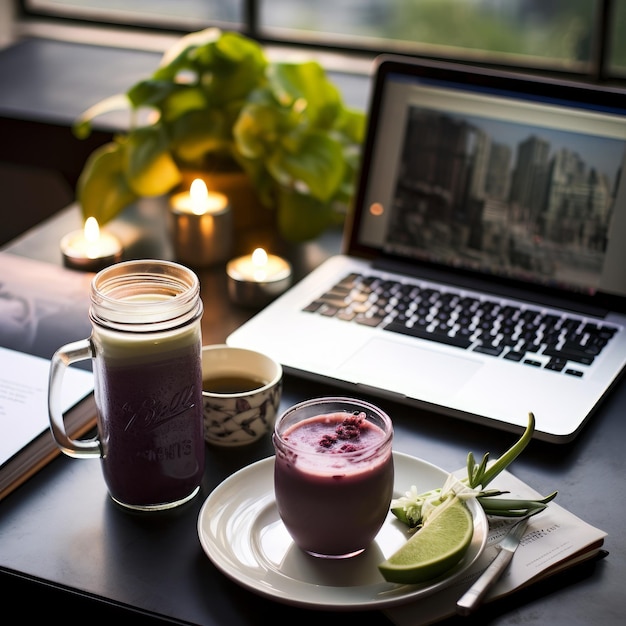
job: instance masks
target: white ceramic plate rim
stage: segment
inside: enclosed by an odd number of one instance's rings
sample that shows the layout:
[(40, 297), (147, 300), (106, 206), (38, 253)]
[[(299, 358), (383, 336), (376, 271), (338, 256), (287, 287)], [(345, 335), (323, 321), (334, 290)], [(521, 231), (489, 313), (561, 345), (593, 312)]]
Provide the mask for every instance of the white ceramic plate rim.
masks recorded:
[[(407, 539), (406, 528), (390, 513), (371, 547), (359, 556), (341, 561), (317, 559), (304, 553), (295, 546), (279, 518), (274, 499), (273, 478), (274, 456), (254, 463), (236, 472), (217, 486), (204, 502), (199, 513), (197, 527), (200, 543), (205, 553), (217, 568), (238, 584), (258, 594), (286, 604), (315, 609), (357, 610), (386, 608), (430, 595), (448, 586), (459, 577), (478, 559), (485, 547), (488, 533), (488, 521), (482, 508), (474, 499), (468, 502), (474, 521), (474, 532), (470, 547), (460, 563), (446, 575), (424, 584), (404, 585), (386, 582), (376, 567)], [(399, 497), (414, 484), (420, 492), (443, 486), (449, 473), (432, 464), (403, 453), (394, 452), (395, 480), (394, 497)]]

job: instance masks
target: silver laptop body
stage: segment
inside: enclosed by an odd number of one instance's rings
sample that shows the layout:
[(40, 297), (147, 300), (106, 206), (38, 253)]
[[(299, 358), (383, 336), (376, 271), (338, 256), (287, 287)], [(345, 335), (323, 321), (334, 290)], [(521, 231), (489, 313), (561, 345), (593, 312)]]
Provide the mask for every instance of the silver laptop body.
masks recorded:
[(514, 432), (525, 428), (529, 410), (536, 416), (536, 438), (555, 443), (572, 441), (626, 367), (626, 177), (623, 170), (626, 141), (626, 96), (619, 91), (384, 55), (376, 63), (358, 191), (345, 229), (342, 253), (328, 260), (233, 333), (226, 342), (266, 352), (281, 362), (286, 372), (335, 385), (352, 395), (366, 393)]

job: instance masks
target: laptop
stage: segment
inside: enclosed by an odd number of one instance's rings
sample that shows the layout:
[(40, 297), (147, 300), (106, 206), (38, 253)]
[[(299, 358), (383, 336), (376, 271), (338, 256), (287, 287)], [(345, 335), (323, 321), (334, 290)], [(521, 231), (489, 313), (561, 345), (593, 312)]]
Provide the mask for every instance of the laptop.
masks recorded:
[(517, 433), (526, 428), (529, 411), (536, 416), (535, 438), (559, 444), (574, 440), (626, 366), (626, 95), (612, 89), (446, 63), (428, 62), (386, 55), (375, 60), (367, 131), (355, 201), (346, 223), (341, 253), (327, 260), (229, 336), (228, 344), (260, 350), (279, 360), (287, 373), (333, 384), (349, 395), (368, 394)]

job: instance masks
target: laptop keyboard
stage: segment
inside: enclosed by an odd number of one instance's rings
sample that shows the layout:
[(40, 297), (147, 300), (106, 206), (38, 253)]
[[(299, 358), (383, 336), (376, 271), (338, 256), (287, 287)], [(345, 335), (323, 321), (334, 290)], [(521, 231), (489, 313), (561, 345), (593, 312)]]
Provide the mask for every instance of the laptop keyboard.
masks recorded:
[(352, 273), (340, 281), (330, 290), (305, 307), (305, 311), (433, 341), (492, 356), (581, 377), (586, 366), (590, 366), (617, 331), (617, 327), (585, 320), (579, 317), (503, 302), (495, 298), (489, 299), (414, 283), (407, 283)]

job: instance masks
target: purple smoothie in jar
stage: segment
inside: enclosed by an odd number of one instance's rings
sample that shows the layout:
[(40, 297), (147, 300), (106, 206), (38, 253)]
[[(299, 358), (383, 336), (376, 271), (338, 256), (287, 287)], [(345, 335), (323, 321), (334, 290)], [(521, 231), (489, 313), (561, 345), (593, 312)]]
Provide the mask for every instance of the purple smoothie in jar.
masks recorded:
[(188, 346), (143, 362), (128, 363), (102, 359), (96, 362), (100, 379), (105, 382), (97, 396), (99, 427), (104, 454), (102, 460), (103, 475), (112, 498), (122, 504), (138, 507), (147, 507), (183, 500), (197, 489), (203, 475), (204, 443), (202, 415), (202, 378), (200, 354), (200, 342), (196, 341)]
[[(110, 496), (125, 508), (138, 511), (159, 511), (183, 505), (199, 493), (205, 462), (205, 449), (202, 398), (201, 338), (201, 319), (203, 312), (199, 279), (193, 271), (177, 263), (161, 260), (148, 259), (119, 262), (98, 272), (92, 280), (90, 315), (92, 330), (91, 337), (61, 346), (52, 357), (49, 380), (49, 417), (52, 434), (58, 446), (66, 455), (76, 458), (101, 458), (103, 472)], [(98, 432), (93, 438), (73, 439), (66, 431), (60, 404), (64, 372), (69, 365), (91, 358), (94, 375), (94, 394), (97, 411)]]
[(197, 275), (184, 266), (166, 261), (140, 260), (117, 264), (97, 274), (92, 284), (92, 305), (90, 309), (92, 328), (90, 343), (92, 350), (100, 452), (103, 473), (110, 495), (118, 503), (133, 510), (156, 511), (177, 507), (198, 494), (204, 470), (205, 450), (202, 400), (201, 317), (203, 310)]
[(274, 437), (276, 453), (275, 468), (275, 497), (280, 517), (295, 543), (303, 550), (315, 556), (330, 558), (345, 558), (362, 552), (374, 539), (387, 516), (393, 492), (394, 472), (391, 445), (393, 432), (390, 419), (379, 409), (367, 403), (349, 399), (332, 398), (309, 401), (290, 409), (277, 420)]

